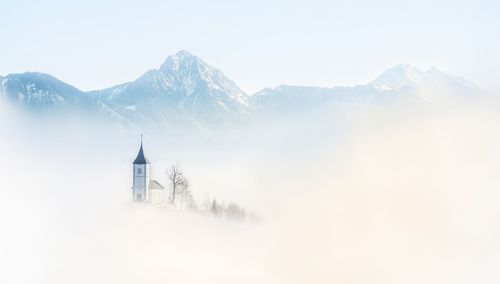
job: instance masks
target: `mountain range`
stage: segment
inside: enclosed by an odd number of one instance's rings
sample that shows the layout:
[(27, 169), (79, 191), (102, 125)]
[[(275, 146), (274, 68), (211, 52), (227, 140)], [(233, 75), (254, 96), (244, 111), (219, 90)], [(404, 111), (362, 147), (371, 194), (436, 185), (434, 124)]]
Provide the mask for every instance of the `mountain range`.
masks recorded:
[(48, 74), (32, 72), (8, 75), (0, 78), (0, 97), (9, 103), (34, 112), (57, 112), (61, 111), (80, 112), (101, 116), (141, 128), (145, 126), (160, 127), (172, 127), (186, 125), (221, 125), (247, 120), (260, 115), (283, 115), (312, 110), (327, 105), (340, 105), (350, 107), (357, 107), (361, 105), (374, 105), (381, 106), (401, 101), (416, 102), (423, 105), (433, 105), (457, 99), (485, 95), (483, 91), (467, 80), (445, 73), (434, 67), (424, 71), (409, 65), (398, 65), (384, 72), (374, 80), (366, 84), (349, 87), (335, 87), (329, 88), (282, 85), (275, 88), (267, 88), (249, 96), (219, 70), (211, 66), (198, 57), (186, 51), (181, 51), (169, 57), (160, 67), (146, 72), (136, 80), (101, 90), (84, 92)]

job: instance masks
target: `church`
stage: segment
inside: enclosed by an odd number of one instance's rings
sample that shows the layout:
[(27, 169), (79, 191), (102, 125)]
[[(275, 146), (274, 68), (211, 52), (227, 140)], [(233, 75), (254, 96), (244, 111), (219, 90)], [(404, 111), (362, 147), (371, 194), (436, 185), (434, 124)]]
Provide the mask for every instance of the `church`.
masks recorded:
[(136, 158), (133, 162), (133, 176), (132, 199), (134, 202), (138, 202), (159, 204), (166, 203), (170, 200), (168, 192), (158, 181), (152, 179), (151, 174), (151, 165), (149, 161), (145, 156), (143, 148), (142, 136), (141, 138), (141, 143), (139, 151)]

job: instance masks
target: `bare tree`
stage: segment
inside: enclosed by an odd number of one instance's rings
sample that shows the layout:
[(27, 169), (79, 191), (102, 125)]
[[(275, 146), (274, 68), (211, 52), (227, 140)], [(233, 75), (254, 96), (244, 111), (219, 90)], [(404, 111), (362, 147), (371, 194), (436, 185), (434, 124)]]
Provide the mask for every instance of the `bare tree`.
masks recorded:
[(171, 202), (175, 205), (176, 195), (177, 191), (182, 191), (188, 188), (188, 182), (186, 178), (180, 168), (179, 165), (171, 165), (167, 171), (167, 175), (172, 189), (172, 198)]
[(201, 208), (200, 208), (203, 213), (209, 213), (211, 210), (212, 202), (208, 194), (205, 194), (205, 197), (201, 204)]
[(221, 207), (217, 202), (215, 198), (214, 198), (212, 202), (212, 204), (210, 210), (211, 214), (215, 215), (219, 215), (220, 212), (221, 214)]
[(188, 180), (184, 177), (184, 182), (178, 185), (176, 189), (176, 191), (180, 200), (180, 207), (183, 208), (184, 202), (186, 199), (187, 201), (187, 197), (191, 196), (192, 197), (191, 193), (189, 190), (189, 184)]
[(238, 219), (241, 220), (245, 219), (246, 215), (246, 213), (245, 209), (239, 206), (238, 204), (231, 202), (223, 209), (225, 209), (225, 213), (228, 218)]
[(191, 191), (188, 189), (186, 189), (182, 194), (182, 200), (185, 204), (185, 207), (188, 209), (193, 211), (197, 211), (198, 208)]

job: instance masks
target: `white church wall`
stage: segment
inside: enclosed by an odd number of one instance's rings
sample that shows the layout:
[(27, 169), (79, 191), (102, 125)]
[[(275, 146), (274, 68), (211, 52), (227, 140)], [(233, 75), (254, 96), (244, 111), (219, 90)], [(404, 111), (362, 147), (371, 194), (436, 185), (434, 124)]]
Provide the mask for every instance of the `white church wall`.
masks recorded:
[(163, 190), (159, 189), (152, 189), (151, 192), (151, 202), (157, 204), (164, 203), (163, 192)]
[(149, 196), (148, 192), (149, 184), (149, 165), (145, 164), (133, 165), (133, 175), (134, 173), (133, 180), (133, 201), (149, 201)]

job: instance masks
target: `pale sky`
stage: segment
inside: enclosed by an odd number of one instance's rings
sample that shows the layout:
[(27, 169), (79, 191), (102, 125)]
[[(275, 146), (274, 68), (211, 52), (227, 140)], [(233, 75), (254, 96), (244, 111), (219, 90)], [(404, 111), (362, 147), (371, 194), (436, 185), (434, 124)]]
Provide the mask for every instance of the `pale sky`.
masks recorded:
[(500, 1), (423, 0), (417, 1), (386, 0), (372, 1), (336, 1), (208, 0), (145, 0), (141, 1), (117, 0), (106, 1), (92, 0), (83, 1), (51, 0), (40, 1), (0, 0), (0, 75), (29, 71), (49, 73), (83, 90), (100, 89), (135, 79), (149, 69), (156, 68), (171, 54), (183, 49), (190, 51), (224, 72), (246, 92), (251, 94), (263, 88), (286, 84), (327, 86), (364, 84), (391, 66), (401, 63), (411, 64), (421, 68), (435, 66), (447, 72), (467, 78), (486, 90), (500, 92)]

